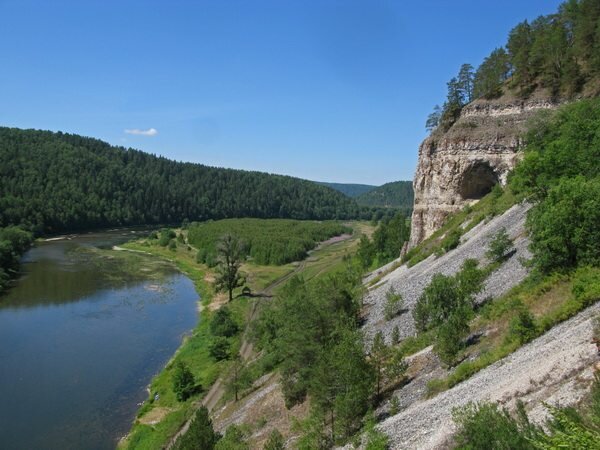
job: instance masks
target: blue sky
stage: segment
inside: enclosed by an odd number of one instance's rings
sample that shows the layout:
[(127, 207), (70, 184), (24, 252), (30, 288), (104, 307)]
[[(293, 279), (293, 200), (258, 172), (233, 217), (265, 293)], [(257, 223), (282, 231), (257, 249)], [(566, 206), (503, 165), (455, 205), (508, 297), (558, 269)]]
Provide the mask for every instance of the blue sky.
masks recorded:
[(424, 121), (434, 105), (443, 102), (447, 82), (465, 61), (477, 66), (492, 49), (504, 43), (509, 30), (520, 21), (556, 11), (559, 0), (486, 0), (422, 1), (416, 2), (361, 0), (185, 1), (60, 1), (0, 0), (0, 125), (65, 131), (99, 138), (114, 144), (132, 147), (174, 159), (221, 166), (286, 174), (316, 180), (376, 184), (413, 177), (419, 144), (425, 136)]

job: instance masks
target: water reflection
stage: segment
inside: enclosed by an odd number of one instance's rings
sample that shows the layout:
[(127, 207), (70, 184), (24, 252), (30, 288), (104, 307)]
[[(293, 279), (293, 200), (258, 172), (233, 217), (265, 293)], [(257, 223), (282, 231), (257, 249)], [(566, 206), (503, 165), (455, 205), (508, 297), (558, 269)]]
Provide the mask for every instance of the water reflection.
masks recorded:
[(195, 304), (197, 299), (192, 283), (169, 266), (143, 255), (123, 254), (105, 250), (126, 240), (122, 232), (88, 235), (68, 241), (45, 242), (30, 251), (24, 259), (24, 275), (6, 295), (0, 298), (0, 442), (3, 449), (41, 448), (48, 449), (113, 449), (117, 438), (126, 432), (135, 413), (136, 404), (146, 397), (145, 388), (153, 374), (163, 366), (180, 344), (183, 334), (194, 327), (197, 316)]

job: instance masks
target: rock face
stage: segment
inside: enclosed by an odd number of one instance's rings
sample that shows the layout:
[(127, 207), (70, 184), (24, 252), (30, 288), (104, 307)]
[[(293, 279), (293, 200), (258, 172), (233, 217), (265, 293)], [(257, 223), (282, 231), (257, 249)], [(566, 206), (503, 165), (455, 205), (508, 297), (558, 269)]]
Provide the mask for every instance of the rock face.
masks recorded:
[(523, 100), (518, 100), (504, 97), (495, 101), (477, 100), (463, 108), (460, 117), (446, 133), (436, 131), (423, 141), (419, 149), (419, 160), (413, 184), (415, 193), (411, 237), (409, 247), (413, 247), (428, 237), (442, 225), (447, 215), (476, 201), (489, 192), (495, 184), (505, 185), (508, 173), (512, 170), (520, 157), (519, 151), (522, 142), (520, 137), (525, 130), (527, 121), (539, 110), (556, 108), (559, 104), (542, 98)]

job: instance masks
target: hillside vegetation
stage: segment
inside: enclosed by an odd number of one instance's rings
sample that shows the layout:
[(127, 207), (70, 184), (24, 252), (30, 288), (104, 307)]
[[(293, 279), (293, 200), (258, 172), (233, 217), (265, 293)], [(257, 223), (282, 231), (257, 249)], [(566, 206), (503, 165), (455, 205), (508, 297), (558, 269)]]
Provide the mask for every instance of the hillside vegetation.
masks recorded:
[(411, 181), (397, 181), (384, 184), (356, 197), (357, 204), (365, 206), (376, 206), (390, 208), (397, 208), (406, 211), (412, 210), (414, 199), (413, 185)]
[(359, 216), (359, 209), (355, 202), (342, 194), (311, 182), (290, 177), (254, 172), (217, 168), (197, 164), (177, 162), (136, 150), (112, 146), (100, 140), (68, 134), (0, 127), (0, 226), (22, 225), (31, 230), (46, 233), (114, 226), (165, 223), (180, 223), (185, 220), (200, 220), (239, 217), (312, 219), (340, 219)]
[[(382, 279), (400, 290), (413, 317), (395, 318), (401, 337), (416, 324), (417, 334), (408, 337), (399, 346), (405, 354), (411, 354), (432, 344), (438, 362), (427, 370), (438, 374), (427, 381), (427, 395), (434, 396), (445, 390), (453, 389), (437, 403), (418, 403), (383, 425), (397, 443), (424, 442), (427, 436), (444, 434), (431, 428), (430, 405), (445, 403), (445, 409), (435, 416), (441, 423), (451, 417), (447, 398), (455, 399), (450, 405), (459, 406), (454, 415), (462, 428), (458, 437), (459, 448), (489, 448), (489, 442), (505, 443), (501, 448), (534, 448), (527, 437), (552, 444), (542, 448), (557, 448), (556, 442), (587, 442), (598, 438), (598, 429), (583, 415), (556, 407), (549, 408), (553, 419), (562, 421), (569, 429), (560, 429), (552, 425), (545, 431), (537, 426), (521, 428), (522, 416), (516, 418), (491, 404), (467, 405), (460, 394), (464, 381), (497, 377), (492, 385), (509, 382), (493, 373), (518, 350), (520, 356), (534, 351), (549, 340), (542, 336), (561, 323), (574, 317), (600, 300), (600, 234), (598, 230), (600, 203), (599, 179), (600, 159), (600, 98), (571, 103), (554, 112), (542, 113), (532, 124), (525, 138), (524, 158), (514, 171), (505, 190), (496, 188), (478, 203), (450, 216), (445, 225), (405, 257), (413, 268), (404, 267)], [(578, 338), (583, 343), (574, 354), (584, 356), (580, 367), (586, 367), (590, 335), (583, 335)], [(372, 291), (377, 313), (383, 309), (385, 286)], [(412, 413), (419, 416), (420, 426), (417, 430), (399, 424)], [(369, 323), (389, 334), (392, 323), (379, 324), (379, 316), (371, 312)], [(466, 277), (476, 289), (470, 297), (458, 297), (465, 292), (459, 280)], [(466, 273), (465, 264), (475, 264), (467, 258), (475, 258), (481, 263), (479, 268)], [(528, 379), (531, 374), (519, 372), (517, 367), (509, 379)], [(505, 433), (507, 426), (514, 427), (515, 433)], [(522, 395), (523, 389), (513, 392), (517, 399)], [(532, 389), (543, 391), (544, 382)], [(470, 400), (482, 398), (474, 393)], [(456, 270), (462, 260), (464, 268)], [(552, 370), (551, 364), (542, 370)], [(409, 287), (405, 280), (413, 280)]]
[(335, 190), (340, 192), (349, 197), (355, 198), (378, 187), (378, 186), (361, 184), (343, 183), (317, 182), (317, 184), (328, 187)]
[(188, 242), (199, 249), (198, 260), (210, 266), (216, 261), (217, 243), (220, 237), (226, 233), (230, 233), (238, 237), (243, 243), (243, 255), (250, 257), (254, 263), (262, 265), (279, 265), (304, 259), (308, 251), (314, 248), (318, 242), (324, 241), (331, 237), (347, 233), (352, 233), (352, 229), (339, 223), (325, 222), (300, 221), (281, 219), (263, 220), (259, 219), (227, 219), (225, 220), (191, 224), (188, 231)]
[(532, 22), (525, 21), (517, 25), (510, 31), (506, 44), (493, 50), (475, 70), (471, 64), (463, 64), (457, 75), (448, 82), (448, 95), (442, 107), (436, 106), (426, 122), (426, 127), (431, 130), (439, 129), (445, 132), (457, 120), (464, 106), (477, 98), (492, 99), (508, 93), (524, 100), (537, 92), (546, 92), (546, 97), (568, 99), (578, 96), (590, 97), (600, 94), (600, 29), (598, 25), (600, 18), (600, 3), (596, 0), (570, 0), (561, 4), (556, 13), (538, 17)]

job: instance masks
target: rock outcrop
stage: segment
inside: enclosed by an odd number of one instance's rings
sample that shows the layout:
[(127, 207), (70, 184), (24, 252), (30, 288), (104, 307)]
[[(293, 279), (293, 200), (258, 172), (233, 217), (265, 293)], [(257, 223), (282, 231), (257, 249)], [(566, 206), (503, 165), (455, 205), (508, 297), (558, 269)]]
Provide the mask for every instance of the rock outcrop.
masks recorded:
[(410, 249), (429, 236), (442, 225), (447, 215), (475, 202), (489, 192), (495, 184), (505, 185), (508, 174), (514, 167), (520, 157), (521, 137), (530, 118), (540, 109), (555, 109), (560, 104), (540, 97), (524, 100), (505, 97), (494, 101), (477, 100), (464, 107), (460, 117), (446, 133), (436, 131), (423, 141), (419, 149), (419, 159), (413, 185), (415, 194), (410, 245)]

